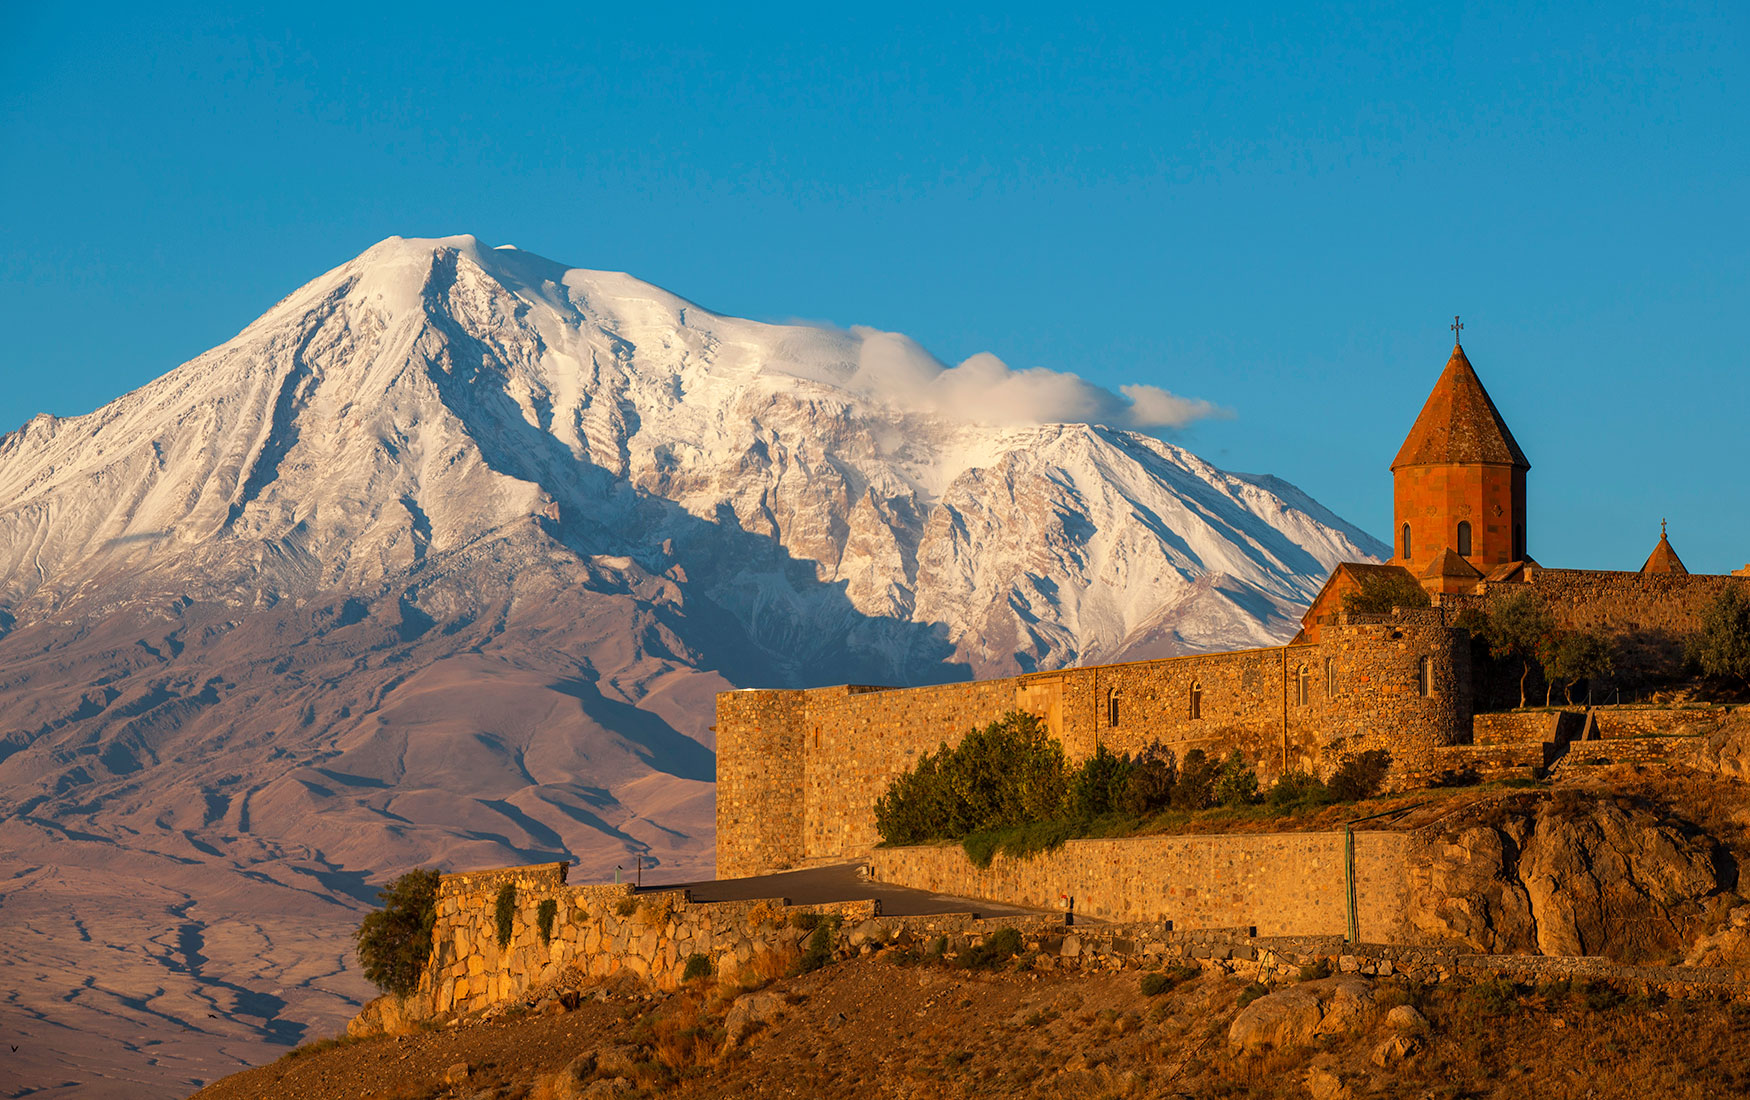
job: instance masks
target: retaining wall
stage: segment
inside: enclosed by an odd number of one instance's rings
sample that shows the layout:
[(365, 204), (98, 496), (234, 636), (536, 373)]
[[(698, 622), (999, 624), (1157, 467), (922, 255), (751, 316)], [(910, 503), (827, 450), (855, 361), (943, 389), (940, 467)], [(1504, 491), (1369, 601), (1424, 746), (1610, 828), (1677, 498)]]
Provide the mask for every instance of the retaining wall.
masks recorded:
[[(1254, 927), (1264, 935), (1346, 935), (1348, 914), (1343, 832), (1141, 837), (1069, 841), (1057, 850), (1017, 859), (998, 853), (987, 868), (976, 868), (958, 844), (875, 849), (870, 862), (876, 879), (918, 889), (1037, 908), (1056, 908), (1063, 896), (1074, 896), (1076, 913), (1116, 921), (1172, 921), (1176, 928)], [(1371, 942), (1406, 938), (1406, 835), (1371, 831), (1354, 833), (1354, 881), (1361, 938)]]

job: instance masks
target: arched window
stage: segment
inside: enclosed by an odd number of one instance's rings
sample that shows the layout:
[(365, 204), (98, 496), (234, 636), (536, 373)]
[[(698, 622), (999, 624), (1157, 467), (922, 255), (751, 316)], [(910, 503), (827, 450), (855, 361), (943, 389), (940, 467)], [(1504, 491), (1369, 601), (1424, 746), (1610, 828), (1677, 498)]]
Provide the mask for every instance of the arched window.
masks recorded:
[(1306, 664), (1300, 664), (1297, 669), (1295, 678), (1296, 682), (1296, 701), (1298, 706), (1305, 706), (1309, 699), (1309, 673)]
[(1418, 661), (1418, 684), (1421, 697), (1431, 697), (1433, 693), (1431, 658), (1423, 655)]
[(1335, 660), (1333, 657), (1325, 657), (1325, 663), (1326, 693), (1328, 698), (1334, 698), (1337, 694), (1337, 680)]
[(1188, 716), (1192, 720), (1201, 720), (1201, 704), (1202, 690), (1200, 681), (1194, 680), (1190, 686)]
[(1401, 556), (1403, 560), (1408, 561), (1412, 558), (1412, 552), (1411, 529), (1409, 523), (1405, 522), (1402, 527), (1402, 551)]
[(1118, 689), (1113, 689), (1109, 692), (1108, 703), (1108, 727), (1117, 727), (1119, 723), (1120, 710)]
[(1469, 521), (1460, 521), (1457, 526), (1457, 552), (1460, 556), (1469, 557), (1472, 552), (1472, 530)]

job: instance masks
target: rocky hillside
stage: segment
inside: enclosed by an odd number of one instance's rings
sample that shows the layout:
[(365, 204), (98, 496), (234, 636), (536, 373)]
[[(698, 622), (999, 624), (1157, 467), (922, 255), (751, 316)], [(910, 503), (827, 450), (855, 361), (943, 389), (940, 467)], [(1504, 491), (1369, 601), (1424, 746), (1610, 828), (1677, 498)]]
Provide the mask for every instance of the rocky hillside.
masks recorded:
[(1051, 371), (1013, 371), (989, 355), (946, 368), (901, 335), (726, 318), (623, 274), (585, 271), (459, 238), (386, 241), (290, 295), (230, 341), (85, 417), (39, 417), (0, 439), (0, 853), (0, 910), (12, 935), (0, 958), (0, 1001), (31, 1085), (73, 1095), (163, 1095), (343, 1020), (368, 990), (350, 969), (347, 935), (385, 876), (419, 864), (456, 869), (572, 858), (577, 879), (608, 877), (640, 860), (658, 876), (693, 877), (711, 871), (712, 695), (726, 687), (923, 681), (1281, 639), (1332, 563), (1384, 549), (1280, 480), (1228, 473), (1137, 429), (1185, 424), (1210, 408), (1145, 384), (1115, 394)]

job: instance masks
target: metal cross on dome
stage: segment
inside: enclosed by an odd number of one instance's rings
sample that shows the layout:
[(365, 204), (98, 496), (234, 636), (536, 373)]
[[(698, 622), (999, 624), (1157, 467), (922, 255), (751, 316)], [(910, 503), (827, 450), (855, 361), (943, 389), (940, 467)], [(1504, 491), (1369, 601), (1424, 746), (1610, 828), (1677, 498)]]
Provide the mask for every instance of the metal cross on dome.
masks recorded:
[(1461, 331), (1464, 327), (1460, 321), (1459, 315), (1454, 315), (1454, 323), (1449, 327), (1455, 334), (1455, 345), (1461, 344)]

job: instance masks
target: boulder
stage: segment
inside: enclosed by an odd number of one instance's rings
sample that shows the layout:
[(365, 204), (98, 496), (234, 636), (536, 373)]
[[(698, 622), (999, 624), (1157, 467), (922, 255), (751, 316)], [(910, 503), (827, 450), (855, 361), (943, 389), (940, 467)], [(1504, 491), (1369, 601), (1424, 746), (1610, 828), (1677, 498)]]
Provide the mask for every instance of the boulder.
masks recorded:
[(1328, 1068), (1314, 1067), (1308, 1071), (1305, 1080), (1307, 1091), (1312, 1100), (1352, 1100), (1355, 1091), (1349, 1086), (1344, 1084), (1336, 1073)]
[(1394, 1030), (1407, 1033), (1424, 1033), (1430, 1025), (1424, 1015), (1411, 1005), (1404, 1004), (1393, 1007), (1385, 1017), (1386, 1026)]
[(1376, 1046), (1371, 1055), (1372, 1062), (1383, 1069), (1400, 1062), (1420, 1049), (1420, 1040), (1414, 1035), (1399, 1034), (1388, 1037)]
[(1496, 824), (1475, 824), (1426, 840), (1411, 857), (1408, 914), (1411, 925), (1430, 938), (1494, 954), (1600, 955), (1628, 963), (1663, 957), (1688, 944), (1708, 926), (1721, 887), (1721, 847), (1712, 837), (1644, 809), (1612, 800), (1558, 797), (1507, 811)]
[(1318, 980), (1289, 986), (1255, 999), (1241, 1011), (1229, 1027), (1228, 1045), (1242, 1051), (1282, 1050), (1310, 1044), (1317, 1036), (1339, 1034), (1364, 1026), (1373, 1006), (1372, 990), (1362, 979), (1344, 977)]
[(745, 994), (733, 1001), (725, 1017), (726, 1046), (733, 1047), (739, 1045), (751, 1032), (783, 1011), (785, 1004), (782, 994), (774, 991), (763, 991)]

